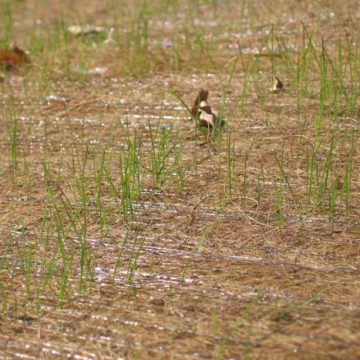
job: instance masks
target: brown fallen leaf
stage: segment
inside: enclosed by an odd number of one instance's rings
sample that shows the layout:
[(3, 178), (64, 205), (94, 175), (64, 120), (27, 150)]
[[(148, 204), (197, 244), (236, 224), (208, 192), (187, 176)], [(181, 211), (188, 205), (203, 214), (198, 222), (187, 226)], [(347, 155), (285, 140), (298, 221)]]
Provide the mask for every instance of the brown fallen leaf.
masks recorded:
[(271, 92), (276, 93), (277, 93), (283, 90), (284, 88), (282, 81), (280, 80), (278, 76), (275, 75), (275, 80), (271, 89)]
[(198, 125), (203, 127), (212, 128), (220, 121), (221, 121), (221, 127), (225, 124), (224, 120), (220, 120), (216, 111), (212, 111), (211, 107), (208, 105), (207, 101), (209, 93), (208, 91), (201, 89), (191, 109), (192, 116), (197, 120)]
[(0, 68), (2, 68), (6, 71), (11, 71), (20, 66), (27, 65), (29, 65), (31, 62), (27, 54), (22, 50), (16, 46), (15, 46), (11, 49), (6, 49), (0, 50)]

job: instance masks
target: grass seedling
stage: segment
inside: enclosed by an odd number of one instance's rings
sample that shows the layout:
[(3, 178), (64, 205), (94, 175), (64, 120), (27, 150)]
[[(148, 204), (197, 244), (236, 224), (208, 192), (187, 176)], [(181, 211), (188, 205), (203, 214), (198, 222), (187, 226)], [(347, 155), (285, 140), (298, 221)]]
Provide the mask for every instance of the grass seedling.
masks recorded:
[(186, 164), (182, 164), (181, 161), (182, 153), (182, 149), (176, 148), (175, 149), (175, 161), (174, 159), (177, 184), (177, 188), (176, 186), (177, 193), (179, 196), (183, 192), (186, 174), (188, 169)]
[(242, 184), (242, 192), (241, 196), (242, 208), (245, 209), (246, 207), (246, 201), (248, 189), (249, 183), (248, 185), (247, 174), (247, 167), (248, 159), (248, 155), (246, 152), (244, 162), (244, 170)]
[(231, 156), (231, 135), (229, 134), (227, 135), (226, 144), (226, 172), (224, 188), (224, 194), (229, 197), (233, 196), (232, 195), (232, 176), (233, 164)]
[(327, 190), (329, 178), (330, 176), (330, 172), (332, 168), (332, 161), (333, 153), (335, 145), (335, 139), (333, 136), (330, 143), (330, 145), (326, 159), (324, 164), (322, 168), (322, 172), (321, 177), (316, 185), (315, 206), (322, 204), (322, 208), (324, 208), (325, 204), (323, 200)]
[(283, 320), (287, 317), (292, 316), (290, 315), (296, 312), (294, 311), (299, 311), (299, 312), (319, 300), (319, 295), (315, 295), (310, 297), (301, 303), (299, 304), (294, 301), (292, 301), (285, 307), (281, 307), (276, 299), (273, 303), (273, 309), (274, 314), (273, 315), (273, 319), (275, 322), (279, 322)]
[[(135, 200), (140, 195), (141, 189), (141, 181), (140, 166), (139, 162), (140, 154), (137, 148), (137, 137), (135, 133), (132, 141), (128, 136), (127, 138), (126, 149), (124, 146), (121, 150), (119, 158), (120, 184), (120, 190), (118, 191), (121, 201), (120, 207), (125, 222), (129, 220), (129, 213), (130, 215), (130, 219), (134, 219), (135, 213)], [(107, 176), (108, 180), (113, 183), (110, 176)]]
[(350, 191), (352, 179), (353, 167), (353, 159), (355, 148), (355, 134), (353, 133), (351, 137), (351, 143), (349, 152), (349, 158), (346, 164), (346, 168), (345, 173), (343, 185), (343, 194), (345, 194), (345, 212), (346, 220), (347, 222), (349, 214), (350, 198)]
[(153, 182), (155, 187), (160, 186), (166, 181), (169, 174), (166, 167), (168, 159), (170, 155), (178, 144), (180, 140), (176, 137), (175, 137), (172, 144), (170, 144), (170, 136), (171, 132), (164, 128), (158, 128), (154, 131), (149, 121), (149, 127), (151, 146), (150, 158), (151, 162), (151, 173), (153, 177)]
[(265, 177), (264, 172), (264, 168), (262, 163), (261, 162), (260, 173), (257, 174), (256, 195), (256, 201), (258, 205), (259, 209), (261, 205), (262, 194), (263, 188), (262, 182), (263, 184)]
[[(2, 303), (2, 311), (5, 312), (8, 308), (8, 297), (2, 283), (0, 281), (0, 295)], [(2, 270), (1, 272), (0, 270), (0, 276), (1, 274)]]
[(103, 180), (105, 176), (105, 172), (104, 167), (106, 157), (107, 147), (105, 147), (102, 152), (99, 167), (97, 168), (94, 158), (94, 167), (96, 170), (95, 177), (96, 175), (96, 199), (97, 203), (98, 215), (100, 223), (101, 231), (101, 237), (108, 233), (109, 226), (107, 220), (105, 211), (103, 210), (102, 201)]
[(130, 238), (130, 234), (129, 230), (128, 230), (125, 235), (124, 240), (119, 250), (118, 254), (114, 268), (113, 273), (113, 281), (115, 281), (115, 276), (117, 275), (120, 265), (120, 264), (123, 254), (124, 251), (128, 242), (129, 236)]
[(137, 263), (139, 257), (146, 238), (144, 237), (138, 241), (139, 237), (138, 235), (140, 230), (139, 228), (138, 228), (134, 236), (134, 243), (131, 252), (128, 264), (127, 275), (127, 283), (132, 284), (133, 277), (135, 269), (136, 269)]
[(15, 186), (17, 185), (18, 173), (18, 146), (17, 142), (18, 132), (18, 120), (16, 116), (13, 116), (13, 127), (11, 139), (11, 160), (12, 158), (11, 167), (11, 172), (13, 185)]
[(252, 323), (250, 320), (250, 324), (248, 326), (247, 332), (245, 345), (243, 353), (241, 358), (244, 360), (248, 359), (250, 355), (252, 347), (251, 339), (252, 335)]
[(288, 179), (288, 176), (285, 171), (283, 165), (283, 161), (278, 159), (276, 155), (275, 154), (275, 158), (280, 170), (284, 180), (285, 181), (290, 192), (294, 202), (297, 206), (298, 210), (300, 210), (301, 206), (301, 205), (293, 190), (293, 189)]
[(247, 318), (249, 314), (257, 304), (261, 298), (263, 293), (262, 291), (258, 291), (260, 292), (255, 296), (252, 299), (245, 309), (242, 311), (235, 322), (235, 324), (228, 330), (225, 333), (222, 337), (223, 339), (221, 343), (219, 353), (217, 359), (220, 360), (224, 359), (226, 356), (226, 351), (228, 344), (228, 343), (233, 336), (234, 333), (239, 327)]
[(211, 232), (214, 226), (215, 225), (210, 225), (206, 227), (203, 232), (199, 239), (197, 241), (191, 253), (186, 261), (184, 266), (183, 267), (181, 276), (182, 282), (185, 279), (188, 268), (189, 267), (191, 262), (198, 251), (200, 247), (207, 237)]
[[(83, 294), (86, 288), (87, 277), (92, 274), (91, 265), (91, 258), (86, 247), (86, 218), (83, 223), (80, 223), (81, 231), (78, 227), (77, 224), (79, 220), (79, 214), (76, 210), (75, 214), (71, 212), (71, 206), (69, 201), (63, 190), (59, 186), (58, 188), (61, 194), (60, 199), (62, 205), (62, 209), (65, 213), (70, 224), (68, 231), (73, 230), (76, 235), (78, 240), (80, 244), (80, 267), (79, 282), (78, 282), (80, 294)], [(71, 267), (64, 267), (65, 274), (70, 274)], [(74, 256), (74, 252), (71, 257), (69, 264), (72, 264), (72, 257)], [(59, 237), (60, 243), (63, 243), (62, 239)], [(60, 210), (58, 207), (58, 213), (60, 216)], [(63, 255), (64, 253), (64, 245), (63, 248)], [(64, 226), (61, 226), (60, 230)]]
[(277, 202), (275, 206), (274, 206), (276, 222), (278, 225), (278, 226), (282, 227), (283, 226), (284, 218), (283, 210), (284, 208), (284, 202), (282, 190), (280, 186), (275, 185), (276, 196)]

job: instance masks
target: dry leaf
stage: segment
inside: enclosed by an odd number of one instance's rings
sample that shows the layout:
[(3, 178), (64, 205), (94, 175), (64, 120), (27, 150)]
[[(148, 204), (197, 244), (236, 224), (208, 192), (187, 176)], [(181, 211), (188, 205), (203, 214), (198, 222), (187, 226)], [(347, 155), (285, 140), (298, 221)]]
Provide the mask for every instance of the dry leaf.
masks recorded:
[(111, 27), (108, 33), (106, 40), (105, 39), (104, 44), (113, 44), (115, 43), (114, 36), (115, 31), (114, 27)]
[(284, 87), (282, 81), (278, 78), (280, 77), (275, 76), (275, 80), (273, 85), (271, 89), (271, 92), (276, 93), (277, 93), (283, 90)]
[[(219, 119), (216, 111), (212, 111), (211, 107), (208, 105), (207, 101), (209, 93), (208, 91), (201, 89), (191, 109), (191, 112), (194, 118), (196, 118), (199, 126), (210, 128), (214, 127)], [(225, 122), (221, 119), (221, 126), (223, 126)]]
[(4, 70), (7, 71), (11, 71), (15, 69), (17, 67), (25, 65), (29, 65), (31, 62), (29, 58), (25, 52), (16, 46), (15, 46), (11, 49), (6, 49), (0, 50), (0, 68), (6, 69)]

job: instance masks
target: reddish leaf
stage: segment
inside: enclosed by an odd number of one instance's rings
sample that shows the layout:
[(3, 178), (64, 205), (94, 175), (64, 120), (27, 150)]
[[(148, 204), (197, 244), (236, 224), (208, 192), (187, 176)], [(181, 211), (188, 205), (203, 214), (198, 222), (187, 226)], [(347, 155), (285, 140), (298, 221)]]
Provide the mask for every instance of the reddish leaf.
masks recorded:
[[(208, 91), (201, 89), (198, 94), (191, 109), (192, 114), (197, 120), (198, 125), (204, 127), (213, 128), (218, 120), (217, 114), (212, 111), (211, 107), (207, 104), (207, 100), (209, 95)], [(221, 124), (222, 127), (224, 125), (224, 121), (222, 119)]]
[(4, 68), (7, 71), (11, 71), (15, 69), (17, 67), (24, 65), (29, 65), (31, 62), (29, 58), (24, 51), (19, 48), (16, 45), (12, 50), (6, 49), (0, 50), (0, 68)]

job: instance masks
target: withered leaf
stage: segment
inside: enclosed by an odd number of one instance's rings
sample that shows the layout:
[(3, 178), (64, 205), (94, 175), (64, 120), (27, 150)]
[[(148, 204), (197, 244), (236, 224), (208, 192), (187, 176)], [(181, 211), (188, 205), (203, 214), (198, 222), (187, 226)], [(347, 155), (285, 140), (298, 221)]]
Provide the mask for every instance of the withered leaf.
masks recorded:
[(275, 80), (271, 89), (271, 92), (276, 93), (282, 91), (284, 87), (282, 82), (277, 75), (276, 77), (275, 75)]
[(16, 46), (15, 46), (11, 49), (6, 49), (0, 50), (0, 68), (2, 68), (6, 71), (11, 71), (20, 66), (27, 65), (29, 65), (31, 62), (27, 54), (22, 50)]
[[(219, 120), (218, 115), (217, 117), (217, 112), (213, 111), (207, 102), (208, 96), (209, 96), (209, 92), (205, 90), (201, 89), (198, 94), (191, 109), (192, 116), (196, 119), (198, 125), (203, 127), (212, 128), (216, 125)], [(225, 122), (221, 119), (221, 126), (223, 126)]]

